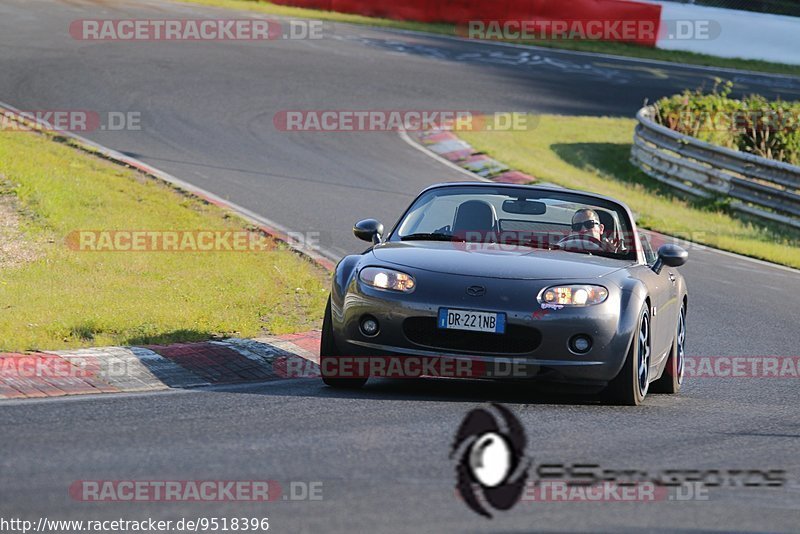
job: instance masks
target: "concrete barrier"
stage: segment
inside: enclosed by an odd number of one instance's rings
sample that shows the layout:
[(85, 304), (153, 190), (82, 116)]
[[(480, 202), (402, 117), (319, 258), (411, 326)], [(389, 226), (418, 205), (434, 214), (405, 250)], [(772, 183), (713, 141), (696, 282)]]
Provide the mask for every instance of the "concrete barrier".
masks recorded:
[(271, 0), (277, 4), (322, 9), (375, 17), (424, 22), (441, 22), (465, 26), (471, 21), (519, 21), (560, 21), (569, 24), (596, 20), (601, 21), (628, 21), (638, 24), (646, 24), (654, 29), (651, 36), (624, 37), (604, 36), (603, 40), (616, 41), (632, 41), (649, 46), (655, 46), (659, 26), (661, 7), (656, 4), (624, 0), (491, 0), (395, 0)]
[(800, 65), (800, 18), (788, 16), (750, 12), (657, 0), (628, 1), (624, 0), (462, 0), (271, 0), (277, 4), (326, 10), (399, 20), (449, 23), (464, 26), (470, 21), (509, 20), (577, 22), (586, 24), (590, 21), (631, 21), (643, 27), (655, 26), (656, 30), (652, 38), (648, 30), (635, 38), (604, 36), (602, 40), (630, 42), (662, 49), (694, 52), (720, 57), (751, 59)]
[[(688, 51), (722, 57), (762, 60), (781, 63), (800, 65), (800, 18), (788, 16), (734, 10), (663, 1), (652, 3), (661, 7), (662, 32), (655, 46), (660, 49)], [(710, 34), (707, 39), (702, 35), (689, 35), (687, 39), (680, 36), (673, 21), (694, 21), (694, 30), (701, 29), (707, 20)], [(689, 32), (693, 31), (691, 24), (683, 24)]]

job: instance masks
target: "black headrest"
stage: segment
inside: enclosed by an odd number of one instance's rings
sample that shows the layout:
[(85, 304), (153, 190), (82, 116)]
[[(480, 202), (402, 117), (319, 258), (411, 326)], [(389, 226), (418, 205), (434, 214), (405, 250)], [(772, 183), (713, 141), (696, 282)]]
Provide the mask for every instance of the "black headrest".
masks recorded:
[(487, 202), (479, 200), (469, 200), (459, 205), (456, 211), (452, 232), (455, 233), (469, 231), (491, 232), (495, 230), (496, 226), (496, 216), (494, 207)]

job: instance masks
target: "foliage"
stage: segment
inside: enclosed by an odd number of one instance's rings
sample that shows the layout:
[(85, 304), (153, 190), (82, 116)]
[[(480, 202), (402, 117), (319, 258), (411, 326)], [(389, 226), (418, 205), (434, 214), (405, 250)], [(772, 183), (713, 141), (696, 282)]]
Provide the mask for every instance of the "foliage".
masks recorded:
[(771, 101), (760, 95), (750, 95), (740, 99), (730, 97), (733, 86), (730, 81), (721, 85), (719, 80), (710, 93), (705, 93), (701, 90), (690, 91), (664, 98), (655, 103), (655, 118), (656, 122), (681, 133), (721, 146), (796, 165), (800, 163), (800, 128), (798, 122), (800, 115), (800, 102), (790, 102), (782, 100)]

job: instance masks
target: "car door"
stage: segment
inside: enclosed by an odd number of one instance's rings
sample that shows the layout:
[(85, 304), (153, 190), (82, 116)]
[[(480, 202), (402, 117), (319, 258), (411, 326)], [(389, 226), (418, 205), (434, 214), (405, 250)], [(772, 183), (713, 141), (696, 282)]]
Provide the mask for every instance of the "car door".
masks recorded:
[(647, 265), (641, 272), (641, 278), (648, 288), (651, 300), (651, 365), (659, 365), (667, 355), (672, 343), (677, 311), (677, 287), (675, 274), (673, 269), (665, 266), (657, 273), (652, 269), (658, 258), (652, 246), (648, 235), (640, 231), (640, 237), (646, 260)]

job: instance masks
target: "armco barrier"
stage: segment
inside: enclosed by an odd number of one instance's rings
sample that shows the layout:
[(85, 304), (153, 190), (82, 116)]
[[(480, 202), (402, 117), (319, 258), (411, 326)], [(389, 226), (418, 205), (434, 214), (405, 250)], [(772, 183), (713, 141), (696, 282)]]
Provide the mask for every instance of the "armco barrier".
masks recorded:
[(502, 21), (506, 20), (563, 21), (570, 23), (577, 21), (630, 21), (651, 23), (654, 30), (652, 37), (639, 37), (627, 40), (650, 46), (655, 46), (661, 18), (661, 5), (624, 0), (408, 0), (273, 0), (276, 4), (322, 9), (367, 16), (424, 22), (438, 22), (465, 25), (470, 21)]
[(705, 198), (718, 196), (731, 198), (730, 206), (734, 210), (764, 219), (800, 228), (800, 167), (717, 146), (679, 133), (652, 121), (654, 109), (649, 106), (638, 111), (631, 156), (631, 162), (653, 178), (689, 194)]

